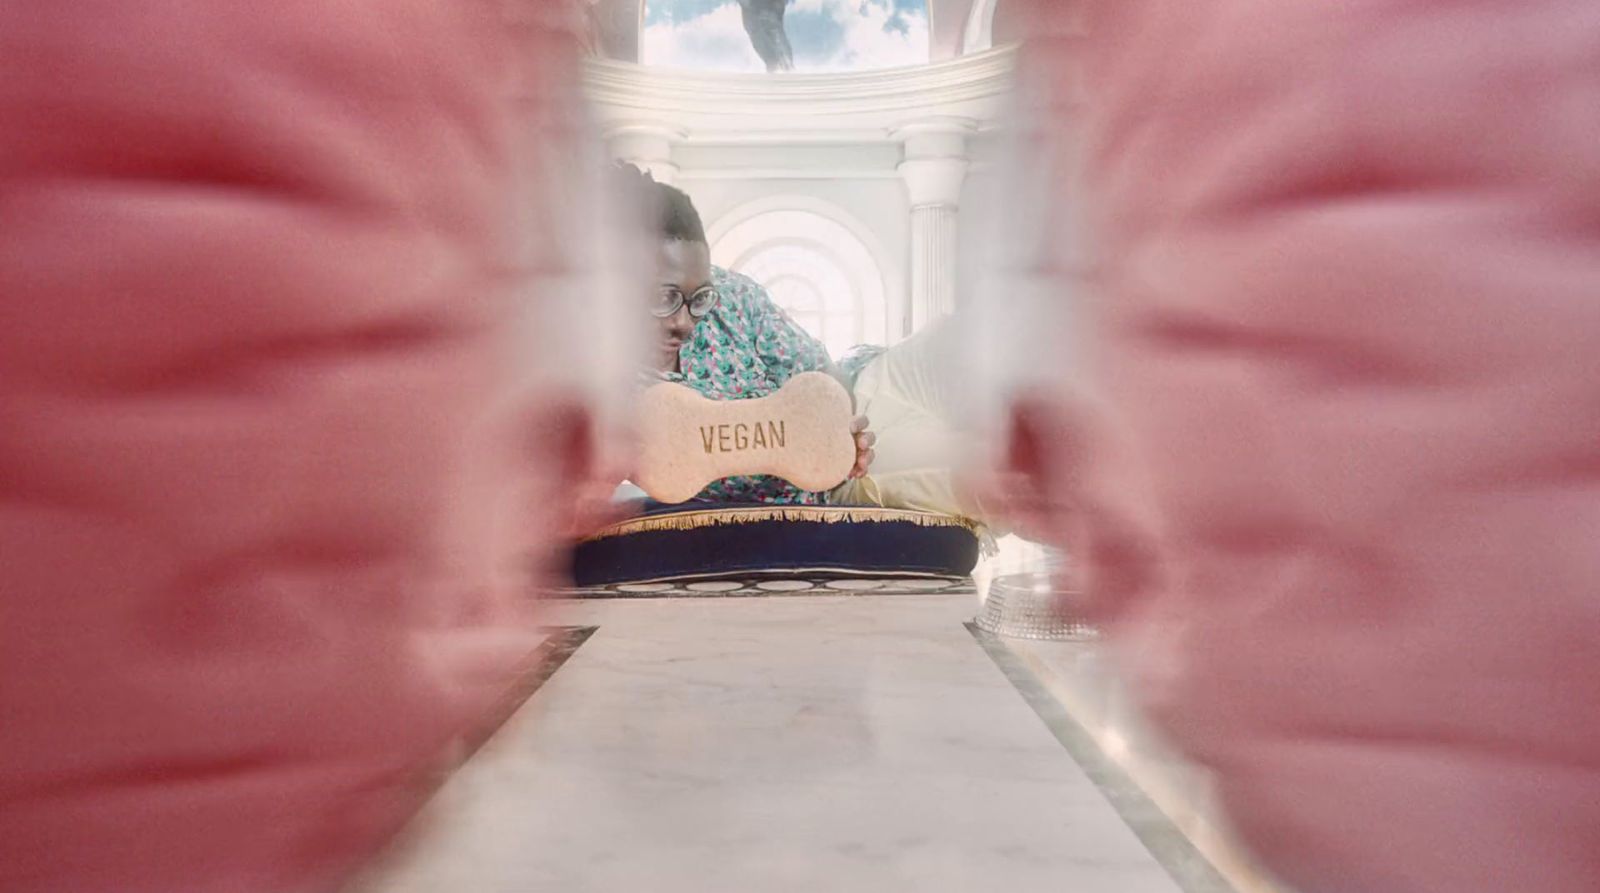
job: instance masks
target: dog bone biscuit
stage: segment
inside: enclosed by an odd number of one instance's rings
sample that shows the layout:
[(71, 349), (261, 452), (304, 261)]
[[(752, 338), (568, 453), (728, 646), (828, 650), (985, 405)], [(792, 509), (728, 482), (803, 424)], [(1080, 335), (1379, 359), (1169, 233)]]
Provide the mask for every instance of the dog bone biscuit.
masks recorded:
[(850, 428), (853, 415), (852, 400), (842, 385), (826, 373), (810, 372), (795, 376), (778, 391), (761, 399), (713, 401), (686, 386), (670, 383), (653, 386), (641, 397), (639, 418), (640, 454), (635, 482), (654, 499), (666, 503), (686, 502), (715, 480), (737, 475), (774, 475), (808, 491), (829, 490), (846, 480), (856, 460), (855, 440)]

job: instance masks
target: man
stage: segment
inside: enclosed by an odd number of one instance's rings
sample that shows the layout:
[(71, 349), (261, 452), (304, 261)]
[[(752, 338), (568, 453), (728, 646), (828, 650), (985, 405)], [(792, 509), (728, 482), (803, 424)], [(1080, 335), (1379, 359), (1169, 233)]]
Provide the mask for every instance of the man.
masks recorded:
[[(633, 167), (619, 166), (619, 176), (643, 202), (658, 224), (657, 289), (650, 309), (658, 325), (654, 372), (666, 380), (681, 383), (714, 400), (757, 398), (772, 394), (798, 373), (825, 371), (849, 384), (847, 373), (834, 365), (822, 344), (792, 321), (760, 285), (749, 278), (712, 265), (703, 225), (689, 197), (683, 191), (653, 181)], [(698, 498), (706, 501), (820, 505), (829, 501), (827, 493), (806, 491), (773, 476), (731, 477), (712, 483)], [(858, 456), (849, 480), (863, 478), (874, 460), (876, 436), (866, 430), (868, 419), (858, 416), (853, 426)]]

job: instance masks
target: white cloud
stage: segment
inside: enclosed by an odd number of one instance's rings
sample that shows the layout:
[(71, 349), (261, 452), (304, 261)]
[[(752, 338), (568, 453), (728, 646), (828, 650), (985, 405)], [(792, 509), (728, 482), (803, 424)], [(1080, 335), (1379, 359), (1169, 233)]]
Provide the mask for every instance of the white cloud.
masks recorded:
[[(885, 28), (894, 16), (892, 0), (795, 0), (789, 11), (828, 15), (844, 33), (818, 57), (815, 48), (795, 39), (797, 68), (802, 71), (840, 71), (924, 64), (929, 60), (928, 20), (924, 12), (902, 14), (899, 20), (906, 25), (906, 31)], [(737, 3), (729, 3), (696, 18), (680, 23), (663, 23), (647, 26), (642, 39), (642, 59), (646, 64), (691, 69), (760, 72), (766, 70), (745, 35)]]
[(797, 0), (795, 8), (815, 9), (830, 14), (844, 29), (843, 39), (831, 58), (817, 67), (821, 70), (846, 70), (905, 66), (929, 62), (929, 42), (928, 21), (924, 13), (903, 14), (900, 20), (906, 24), (907, 31), (886, 28), (894, 14), (892, 3), (886, 0)]
[(666, 67), (734, 71), (765, 71), (764, 65), (752, 47), (743, 26), (738, 4), (730, 3), (691, 20), (678, 23), (661, 23), (647, 26), (644, 30), (641, 45), (641, 60), (646, 64)]

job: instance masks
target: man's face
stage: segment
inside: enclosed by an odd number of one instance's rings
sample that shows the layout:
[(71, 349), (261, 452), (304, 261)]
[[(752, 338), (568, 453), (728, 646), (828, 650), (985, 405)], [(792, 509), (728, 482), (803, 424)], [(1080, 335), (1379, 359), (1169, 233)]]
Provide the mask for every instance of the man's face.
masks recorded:
[[(676, 289), (686, 297), (710, 283), (712, 272), (708, 246), (704, 243), (679, 241), (662, 241), (658, 257), (658, 289)], [(657, 319), (658, 342), (657, 355), (659, 370), (669, 372), (678, 370), (680, 350), (690, 337), (697, 323), (685, 302), (671, 317)]]

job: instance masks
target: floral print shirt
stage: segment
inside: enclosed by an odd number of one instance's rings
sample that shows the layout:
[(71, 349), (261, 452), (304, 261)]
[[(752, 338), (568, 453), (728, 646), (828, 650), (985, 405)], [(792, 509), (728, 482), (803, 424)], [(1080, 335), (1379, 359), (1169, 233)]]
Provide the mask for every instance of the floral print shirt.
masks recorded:
[[(830, 365), (826, 348), (785, 314), (772, 300), (765, 288), (746, 276), (719, 268), (713, 268), (712, 282), (721, 296), (718, 306), (700, 322), (680, 352), (680, 371), (663, 377), (693, 388), (703, 395), (715, 400), (750, 399), (769, 395), (798, 373), (825, 369)], [(725, 478), (707, 487), (696, 499), (724, 502), (753, 502), (779, 504), (823, 504), (826, 494), (802, 490), (777, 477), (758, 476)]]

